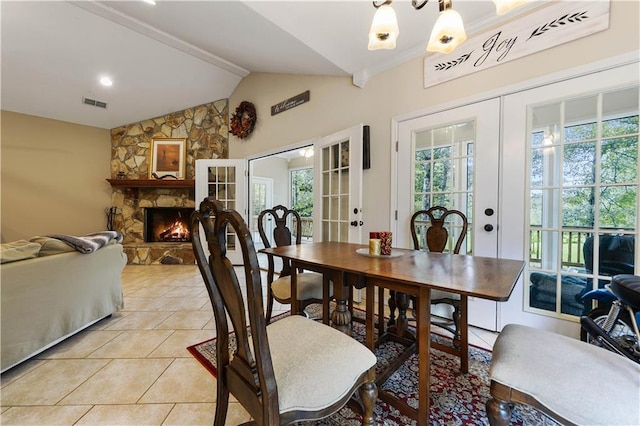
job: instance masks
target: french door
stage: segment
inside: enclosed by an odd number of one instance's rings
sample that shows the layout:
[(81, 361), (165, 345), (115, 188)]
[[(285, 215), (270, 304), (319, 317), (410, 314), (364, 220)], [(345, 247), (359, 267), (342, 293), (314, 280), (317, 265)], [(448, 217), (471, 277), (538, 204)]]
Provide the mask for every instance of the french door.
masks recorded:
[[(213, 197), (222, 203), (224, 207), (238, 211), (246, 221), (247, 215), (246, 205), (247, 201), (247, 181), (246, 176), (247, 164), (246, 160), (213, 159), (209, 160), (202, 159), (195, 162), (195, 200), (197, 209), (204, 198)], [(234, 264), (242, 264), (243, 260), (240, 247), (236, 242), (236, 234), (232, 231), (227, 234), (227, 255)], [(205, 240), (203, 240), (204, 250), (208, 253)]]
[(338, 241), (360, 243), (362, 239), (363, 216), (362, 207), (362, 155), (363, 125), (357, 125), (317, 140), (314, 144), (314, 230), (313, 235), (314, 241)]
[(604, 286), (615, 273), (640, 273), (640, 253), (637, 236), (640, 225), (638, 117), (639, 104), (638, 67), (636, 63), (507, 96), (504, 102), (504, 120), (503, 205), (509, 200), (509, 208), (503, 208), (503, 225), (512, 231), (508, 239), (504, 234), (500, 244), (502, 256), (520, 258), (526, 261), (527, 267), (509, 302), (502, 305), (501, 323), (518, 322), (576, 337), (579, 332), (578, 317), (592, 306), (582, 303), (581, 295), (588, 290)]
[[(466, 240), (460, 253), (492, 257), (497, 256), (498, 226), (498, 184), (500, 99), (494, 99), (424, 116), (401, 122), (398, 127), (396, 225), (394, 231), (395, 247), (413, 248), (409, 225), (410, 218), (415, 211), (437, 205), (459, 210), (467, 216), (469, 226)], [(486, 329), (497, 330), (497, 302), (471, 298), (468, 302), (469, 323)], [(447, 316), (451, 313), (437, 310), (445, 307), (434, 307), (434, 313)]]

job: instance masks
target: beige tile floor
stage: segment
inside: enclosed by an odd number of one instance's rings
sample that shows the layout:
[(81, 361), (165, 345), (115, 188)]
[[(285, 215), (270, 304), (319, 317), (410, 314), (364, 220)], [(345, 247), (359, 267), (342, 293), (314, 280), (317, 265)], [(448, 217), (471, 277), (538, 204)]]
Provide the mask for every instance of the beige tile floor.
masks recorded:
[[(206, 290), (195, 265), (155, 265), (151, 266), (126, 266), (123, 275), (124, 309), (2, 375), (0, 393), (0, 425), (209, 425), (213, 423), (216, 396), (215, 380), (186, 350), (187, 346), (212, 338), (215, 334), (212, 311)], [(497, 334), (477, 329), (470, 329), (470, 343), (491, 349)], [(249, 420), (249, 416), (235, 400), (230, 406), (227, 424), (236, 425)], [(275, 313), (288, 310), (288, 306), (275, 305)]]

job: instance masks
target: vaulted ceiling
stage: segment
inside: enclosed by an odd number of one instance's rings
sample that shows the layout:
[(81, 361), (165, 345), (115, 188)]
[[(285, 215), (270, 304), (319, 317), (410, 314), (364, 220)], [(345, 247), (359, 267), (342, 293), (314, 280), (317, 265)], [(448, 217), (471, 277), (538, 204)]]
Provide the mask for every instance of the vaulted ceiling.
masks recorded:
[[(139, 1), (4, 1), (0, 3), (1, 23), (1, 109), (108, 129), (229, 97), (242, 79), (250, 73), (281, 73), (344, 76), (351, 77), (355, 85), (364, 87), (371, 76), (425, 54), (426, 41), (438, 15), (438, 1), (432, 0), (421, 10), (415, 10), (407, 0), (393, 2), (400, 28), (397, 49), (367, 51), (367, 35), (375, 10), (371, 1), (158, 1), (155, 6)], [(469, 36), (499, 22), (493, 2), (488, 0), (454, 0), (454, 7), (462, 15)], [(102, 87), (97, 80), (103, 75), (109, 76), (114, 82), (112, 87)], [(106, 103), (106, 108), (85, 105), (84, 98)]]

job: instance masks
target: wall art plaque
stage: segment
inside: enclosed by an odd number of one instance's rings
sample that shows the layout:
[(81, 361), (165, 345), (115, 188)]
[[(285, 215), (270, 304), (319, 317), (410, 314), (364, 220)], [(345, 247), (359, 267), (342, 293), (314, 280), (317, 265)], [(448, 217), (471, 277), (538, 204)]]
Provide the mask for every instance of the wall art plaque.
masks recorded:
[(271, 107), (271, 117), (277, 114), (288, 110), (298, 106), (307, 102), (310, 100), (310, 91), (308, 90), (306, 91), (272, 106)]
[(554, 1), (540, 9), (495, 29), (484, 32), (467, 40), (453, 54), (429, 54), (424, 61), (424, 84), (425, 88), (529, 55), (605, 30), (609, 27), (610, 0), (599, 1)]

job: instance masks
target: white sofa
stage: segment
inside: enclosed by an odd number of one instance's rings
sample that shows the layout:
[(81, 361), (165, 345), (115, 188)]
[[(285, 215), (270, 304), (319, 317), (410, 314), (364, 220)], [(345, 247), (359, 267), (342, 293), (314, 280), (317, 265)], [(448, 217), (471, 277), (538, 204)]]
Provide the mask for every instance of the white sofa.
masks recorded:
[(121, 274), (127, 260), (121, 245), (114, 240), (90, 254), (83, 254), (59, 240), (45, 237), (35, 237), (29, 240), (2, 245), (2, 266), (0, 264), (1, 294), (1, 371), (3, 372), (43, 351), (70, 336), (115, 312), (123, 306)]

